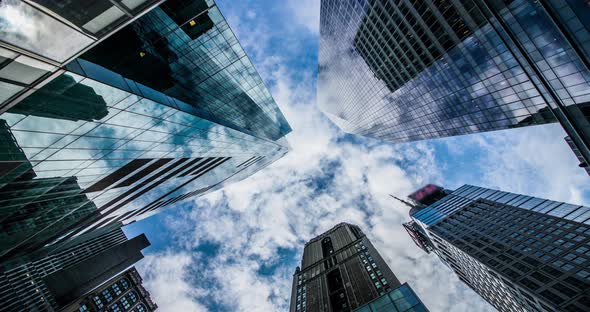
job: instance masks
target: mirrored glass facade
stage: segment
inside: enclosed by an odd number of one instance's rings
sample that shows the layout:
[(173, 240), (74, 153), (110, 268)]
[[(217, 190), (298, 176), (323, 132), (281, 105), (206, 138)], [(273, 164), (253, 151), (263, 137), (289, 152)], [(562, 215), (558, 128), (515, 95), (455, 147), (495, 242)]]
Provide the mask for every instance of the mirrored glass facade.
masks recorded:
[(294, 273), (290, 308), (290, 312), (308, 312), (331, 311), (339, 312), (350, 311), (428, 311), (406, 283), (402, 285), (381, 256), (357, 225), (342, 223), (306, 243), (301, 264)]
[[(285, 155), (290, 148), (283, 137), (290, 131), (290, 127), (212, 0), (169, 0), (117, 32), (110, 38), (60, 69), (61, 75), (34, 88), (34, 92), (0, 115), (0, 206), (3, 212), (0, 224), (0, 257), (4, 259), (36, 250), (42, 246), (115, 224), (126, 224), (145, 218), (177, 203), (218, 189), (227, 183), (243, 179)], [(122, 1), (130, 5), (139, 1)], [(120, 53), (114, 53), (113, 43)]]
[(590, 208), (501, 191), (465, 185), (433, 204), (415, 212), (411, 216), (417, 231), (423, 234), (421, 237), (438, 257), (457, 274), (459, 278), (499, 311), (587, 311), (590, 307)]
[(423, 304), (410, 287), (409, 285), (403, 284), (402, 286), (383, 295), (372, 302), (352, 311), (355, 312), (404, 312), (408, 311), (419, 312), (424, 312), (428, 311)]
[(163, 0), (119, 0), (115, 1), (103, 0), (89, 1), (67, 0), (3, 0), (0, 4), (0, 114), (33, 92), (33, 88), (43, 85), (60, 74), (59, 67), (64, 65), (89, 48), (161, 2)]
[(485, 0), (451, 1), (375, 0), (321, 0), (321, 13), (318, 93), (320, 106), (334, 122), (348, 132), (394, 142), (401, 142), (473, 133), (560, 121), (584, 157), (589, 158), (590, 126), (587, 113), (590, 99), (589, 45), (590, 7), (587, 3), (575, 1), (507, 1)]
[(197, 1), (174, 0), (166, 2), (81, 56), (83, 59), (118, 73), (141, 84), (184, 102), (193, 107), (194, 114), (238, 130), (245, 130), (274, 141), (283, 136), (291, 130), (267, 89), (217, 7), (203, 0)]

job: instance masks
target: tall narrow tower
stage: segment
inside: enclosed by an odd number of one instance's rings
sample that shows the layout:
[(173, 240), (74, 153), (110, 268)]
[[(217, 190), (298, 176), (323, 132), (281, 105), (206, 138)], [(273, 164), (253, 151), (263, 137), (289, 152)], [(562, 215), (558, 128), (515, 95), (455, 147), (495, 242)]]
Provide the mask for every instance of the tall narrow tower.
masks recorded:
[(384, 260), (358, 226), (345, 223), (341, 223), (317, 237), (311, 240), (305, 245), (301, 267), (297, 267), (293, 279), (290, 312), (349, 311), (367, 312), (382, 311), (428, 311), (407, 283), (401, 284)]

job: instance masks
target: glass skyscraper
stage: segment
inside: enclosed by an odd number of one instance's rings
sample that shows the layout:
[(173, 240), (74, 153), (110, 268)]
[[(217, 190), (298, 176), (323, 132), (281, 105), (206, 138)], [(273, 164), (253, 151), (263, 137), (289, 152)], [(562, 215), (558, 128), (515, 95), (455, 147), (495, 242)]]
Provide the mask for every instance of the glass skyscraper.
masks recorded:
[[(93, 35), (98, 43), (77, 47), (60, 46), (76, 58), (61, 58), (53, 75), (39, 75), (25, 94), (15, 93), (0, 119), (0, 259), (4, 260), (36, 250), (40, 247), (113, 225), (126, 224), (142, 219), (176, 203), (218, 189), (227, 183), (244, 179), (288, 153), (289, 146), (284, 137), (291, 129), (215, 3), (211, 0), (123, 1), (93, 1), (94, 6), (86, 7), (75, 1), (40, 1), (5, 1), (0, 2), (0, 22), (17, 26), (0, 28), (0, 40), (6, 41), (13, 37), (24, 38), (18, 27), (19, 15), (39, 9), (53, 21), (65, 19), (64, 25), (85, 34), (90, 30), (105, 29)], [(10, 67), (21, 58), (16, 53), (28, 53), (30, 59), (37, 52), (23, 42), (14, 40), (0, 46), (0, 82), (18, 80), (20, 76), (35, 71)], [(142, 8), (141, 14), (120, 16), (114, 28), (106, 22), (119, 15), (119, 8)], [(67, 32), (56, 31), (46, 34), (52, 43), (73, 40)], [(47, 46), (48, 53), (55, 53), (56, 46)], [(92, 23), (92, 15), (101, 17)]]
[(496, 130), (559, 121), (586, 162), (590, 159), (590, 6), (585, 1), (471, 0), (462, 1), (432, 0), (321, 0), (321, 15), (318, 96), (322, 110), (345, 131), (393, 142), (402, 142)]
[(412, 220), (404, 225), (416, 245), (428, 253), (433, 252), (467, 285), (498, 310), (503, 312), (524, 311), (590, 311), (590, 207), (575, 205), (469, 185), (464, 185), (453, 192), (429, 185), (410, 197), (414, 202), (410, 215)]
[(301, 264), (294, 273), (290, 308), (290, 312), (342, 312), (346, 311), (365, 312), (383, 312), (428, 311), (408, 284), (401, 284), (384, 260), (358, 226), (346, 223), (342, 223), (306, 243)]

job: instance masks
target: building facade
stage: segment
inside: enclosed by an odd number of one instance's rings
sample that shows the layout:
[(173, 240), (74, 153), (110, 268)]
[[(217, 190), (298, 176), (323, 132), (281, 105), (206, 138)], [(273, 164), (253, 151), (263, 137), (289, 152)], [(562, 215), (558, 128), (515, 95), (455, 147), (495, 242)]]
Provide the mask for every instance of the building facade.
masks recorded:
[(428, 311), (406, 283), (402, 285), (377, 251), (358, 226), (344, 223), (340, 223), (328, 231), (311, 240), (305, 246), (301, 266), (297, 268), (293, 277), (293, 283), (290, 307), (290, 312), (314, 312), (323, 311), (327, 312), (346, 311)]
[(335, 123), (348, 132), (393, 142), (402, 142), (451, 136), (559, 121), (586, 162), (590, 159), (590, 124), (588, 119), (590, 107), (590, 5), (580, 1), (532, 1), (522, 0), (506, 1), (484, 0), (451, 1), (327, 0), (322, 0), (321, 7), (318, 95), (321, 108)]
[(109, 229), (103, 229), (71, 239), (57, 248), (46, 247), (34, 254), (29, 254), (27, 259), (20, 259), (14, 263), (3, 262), (0, 274), (0, 311), (6, 312), (27, 311), (44, 311), (49, 312), (71, 310), (79, 300), (100, 285), (131, 266), (144, 257), (140, 251), (150, 244), (144, 234), (129, 240), (118, 226), (113, 226)]
[(586, 207), (490, 189), (466, 185), (454, 191), (445, 190), (446, 196), (429, 205), (416, 201), (416, 206), (411, 215), (412, 221), (404, 225), (417, 245), (426, 252), (433, 252), (467, 285), (493, 306), (500, 311), (590, 311), (590, 208)]
[[(177, 203), (221, 188), (224, 184), (240, 180), (267, 166), (287, 153), (290, 148), (284, 137), (291, 129), (215, 3), (211, 0), (109, 1), (94, 1), (95, 7), (85, 8), (76, 1), (26, 1), (21, 2), (1, 1), (0, 17), (17, 24), (19, 8), (27, 6), (47, 12), (55, 19), (68, 19), (68, 26), (78, 25), (97, 14), (101, 25), (108, 28), (96, 43), (79, 49), (59, 65), (59, 74), (30, 88), (26, 96), (16, 94), (0, 118), (0, 204), (4, 212), (0, 222), (0, 261), (35, 251), (43, 246), (116, 224), (126, 224), (145, 218)], [(12, 79), (32, 71), (9, 69), (19, 56), (0, 59), (1, 78)], [(115, 27), (106, 27), (107, 17), (117, 16), (120, 6), (143, 8), (140, 15), (125, 14)], [(3, 27), (1, 38), (19, 35), (18, 31)], [(55, 43), (67, 37), (67, 33), (55, 31)], [(81, 29), (97, 28), (98, 20)], [(0, 52), (9, 49), (8, 45), (0, 45)], [(107, 7), (103, 17), (101, 2)]]
[(134, 267), (122, 273), (95, 290), (77, 304), (77, 310), (71, 310), (78, 312), (121, 312), (125, 311), (138, 312), (151, 312), (157, 310), (157, 305), (153, 302), (149, 293), (142, 285), (142, 278), (136, 269)]
[(94, 1), (90, 4), (74, 0), (6, 0), (0, 3), (0, 20), (3, 26), (0, 32), (0, 113), (4, 112), (34, 92), (38, 88), (63, 73), (62, 67), (104, 39), (164, 1), (162, 0), (148, 0), (130, 1), (126, 0), (113, 2), (106, 0)]

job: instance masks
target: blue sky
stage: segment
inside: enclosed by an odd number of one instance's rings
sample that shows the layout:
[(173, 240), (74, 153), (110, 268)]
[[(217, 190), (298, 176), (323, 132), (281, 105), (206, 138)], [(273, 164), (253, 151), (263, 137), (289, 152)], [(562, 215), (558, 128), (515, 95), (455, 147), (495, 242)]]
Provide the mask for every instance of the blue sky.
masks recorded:
[(283, 311), (288, 309), (292, 273), (299, 263), (304, 242), (342, 221), (352, 222), (361, 226), (401, 280), (409, 282), (431, 311), (493, 311), (490, 307), (464, 285), (433, 255), (426, 255), (414, 246), (400, 224), (408, 219), (407, 208), (391, 200), (388, 193), (404, 196), (426, 183), (434, 182), (452, 189), (467, 183), (586, 205), (590, 204), (590, 188), (587, 175), (577, 165), (575, 158), (563, 140), (565, 135), (558, 125), (541, 126), (404, 144), (391, 144), (345, 134), (328, 121), (317, 108), (316, 97), (319, 4), (316, 0), (248, 1), (217, 0), (218, 4), (294, 130), (287, 138), (294, 149), (287, 156), (253, 176), (198, 199), (180, 204), (152, 217), (128, 226), (125, 230), (131, 236), (144, 232), (153, 244), (143, 253), (147, 256), (138, 266), (144, 277), (146, 285), (163, 311)]

